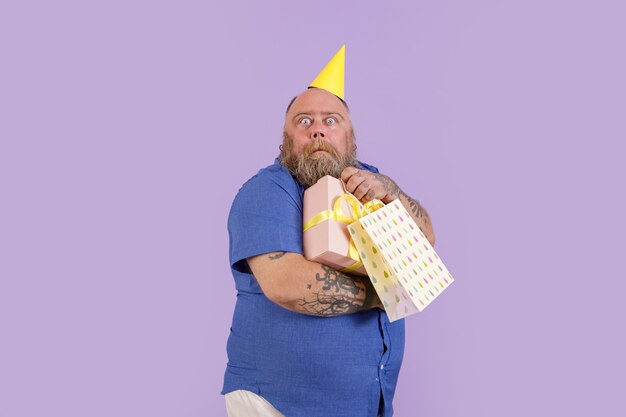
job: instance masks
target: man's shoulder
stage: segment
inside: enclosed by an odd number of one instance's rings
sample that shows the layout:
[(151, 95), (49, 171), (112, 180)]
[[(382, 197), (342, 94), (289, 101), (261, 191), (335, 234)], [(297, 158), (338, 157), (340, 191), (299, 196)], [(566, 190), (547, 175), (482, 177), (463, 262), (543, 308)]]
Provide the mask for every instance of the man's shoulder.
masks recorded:
[(251, 194), (261, 196), (271, 195), (277, 192), (286, 193), (295, 198), (302, 194), (302, 188), (289, 171), (277, 160), (272, 164), (260, 169), (257, 173), (245, 182), (238, 191), (238, 196), (247, 195)]

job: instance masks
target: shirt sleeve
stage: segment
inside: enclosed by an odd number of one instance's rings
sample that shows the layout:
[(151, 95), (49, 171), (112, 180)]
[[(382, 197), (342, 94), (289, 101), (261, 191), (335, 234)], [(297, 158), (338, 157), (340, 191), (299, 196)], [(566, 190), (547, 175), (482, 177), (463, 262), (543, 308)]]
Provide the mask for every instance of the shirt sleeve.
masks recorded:
[(302, 200), (300, 196), (298, 187), (291, 177), (284, 178), (280, 176), (266, 175), (261, 174), (254, 177), (241, 188), (233, 203), (228, 222), (228, 228), (230, 240), (230, 261), (232, 269), (244, 273), (251, 273), (245, 259), (253, 256), (278, 251), (293, 252), (303, 254), (302, 241)]
[(375, 173), (379, 173), (379, 170), (375, 166), (359, 161), (359, 163), (363, 169), (365, 169)]

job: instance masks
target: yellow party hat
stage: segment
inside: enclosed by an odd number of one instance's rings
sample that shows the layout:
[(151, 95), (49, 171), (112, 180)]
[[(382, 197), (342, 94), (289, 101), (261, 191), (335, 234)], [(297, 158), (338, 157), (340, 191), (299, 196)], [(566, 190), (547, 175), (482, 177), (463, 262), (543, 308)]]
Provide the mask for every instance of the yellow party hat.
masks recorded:
[(323, 89), (330, 92), (345, 101), (344, 96), (344, 83), (345, 61), (345, 45), (343, 45), (309, 86), (309, 88), (313, 87)]

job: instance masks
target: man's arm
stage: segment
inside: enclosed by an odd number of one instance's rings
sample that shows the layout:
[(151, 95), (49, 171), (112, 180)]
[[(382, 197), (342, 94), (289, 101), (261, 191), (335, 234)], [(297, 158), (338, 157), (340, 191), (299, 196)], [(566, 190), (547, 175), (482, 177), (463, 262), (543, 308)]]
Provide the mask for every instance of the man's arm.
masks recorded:
[(383, 185), (384, 189), (387, 194), (381, 200), (386, 204), (399, 197), (401, 203), (405, 207), (420, 229), (424, 234), (431, 245), (434, 246), (435, 242), (435, 237), (433, 228), (428, 214), (423, 206), (419, 202), (408, 195), (401, 190), (394, 181), (390, 178), (382, 174), (374, 174)]
[(342, 173), (341, 178), (346, 184), (346, 190), (363, 202), (370, 201), (374, 199), (378, 199), (387, 204), (398, 198), (424, 234), (431, 245), (435, 245), (435, 234), (429, 216), (424, 207), (420, 205), (418, 201), (414, 199), (402, 191), (392, 179), (382, 174), (359, 169), (352, 167), (347, 167)]
[(266, 296), (275, 303), (289, 310), (299, 313), (321, 317), (333, 317), (357, 312), (378, 307), (382, 308), (381, 303), (368, 277), (358, 277), (345, 274), (325, 265), (306, 260), (303, 255), (289, 252), (275, 252), (252, 257), (247, 259), (250, 268)]

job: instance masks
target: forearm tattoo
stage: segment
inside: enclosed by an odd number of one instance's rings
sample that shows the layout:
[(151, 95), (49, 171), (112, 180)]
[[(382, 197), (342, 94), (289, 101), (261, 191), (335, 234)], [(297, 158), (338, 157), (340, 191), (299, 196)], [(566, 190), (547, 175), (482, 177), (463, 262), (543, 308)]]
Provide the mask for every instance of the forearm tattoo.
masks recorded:
[(418, 220), (418, 224), (421, 220), (424, 224), (429, 224), (429, 219), (428, 215), (425, 215), (425, 212), (419, 202), (410, 197), (406, 193), (402, 192), (402, 194), (406, 199), (409, 203), (410, 209), (414, 216)]
[[(365, 278), (346, 275), (332, 268), (325, 265), (321, 265), (324, 271), (323, 273), (316, 273), (315, 280), (321, 287), (319, 290), (312, 290), (309, 296), (303, 298), (299, 303), (300, 307), (313, 315), (323, 317), (329, 317), (342, 315), (352, 313), (370, 308), (374, 305), (376, 295), (371, 284), (368, 286)], [(307, 289), (311, 289), (311, 284), (307, 284)]]
[(410, 211), (412, 212), (418, 226), (423, 233), (428, 235), (428, 229), (430, 229), (430, 218), (418, 201), (412, 198), (401, 190), (395, 182), (388, 177), (382, 174), (376, 174), (383, 185), (388, 196), (394, 198), (398, 198), (402, 197), (408, 201)]
[(270, 260), (274, 260), (282, 258), (286, 253), (285, 251), (278, 251), (280, 252), (275, 252), (268, 255), (268, 256)]
[(402, 192), (395, 182), (388, 177), (382, 174), (376, 174), (377, 177), (382, 184), (385, 191), (387, 193), (385, 197), (390, 197), (390, 199), (394, 199), (399, 198)]

